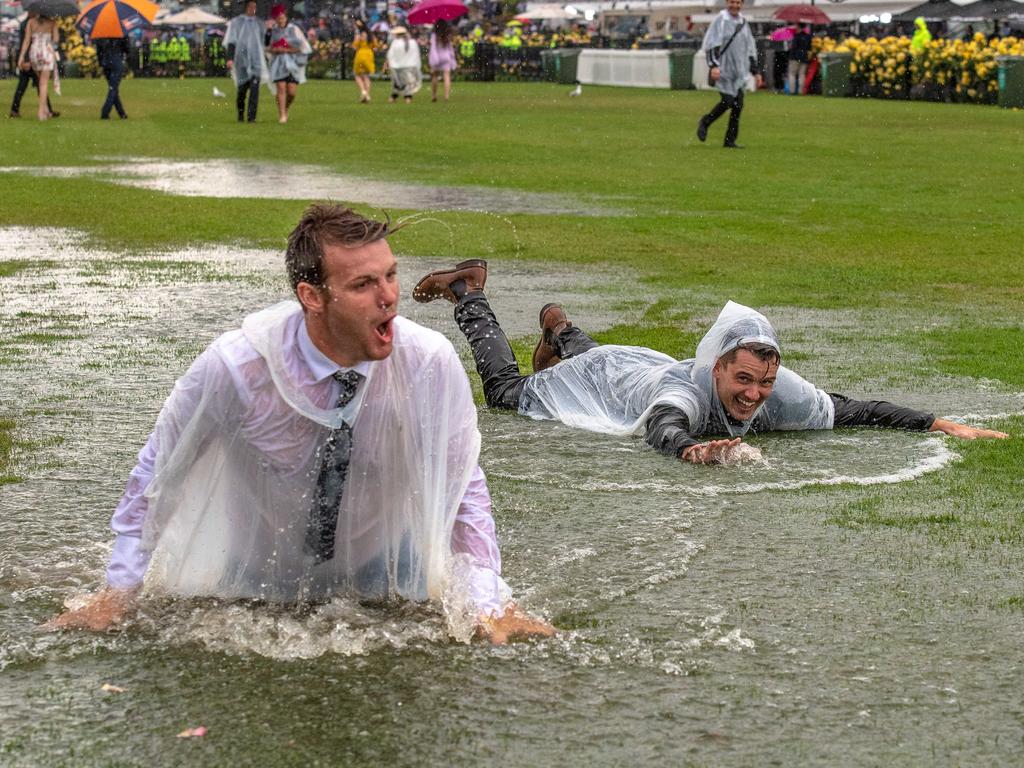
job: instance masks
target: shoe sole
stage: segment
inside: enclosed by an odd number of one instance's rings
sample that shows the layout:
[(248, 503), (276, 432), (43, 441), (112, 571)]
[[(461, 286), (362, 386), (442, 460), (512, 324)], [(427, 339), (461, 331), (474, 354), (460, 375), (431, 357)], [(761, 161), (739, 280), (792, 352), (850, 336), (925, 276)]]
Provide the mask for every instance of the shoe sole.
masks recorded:
[(486, 260), (478, 259), (472, 259), (458, 263), (454, 268), (446, 270), (439, 270), (431, 272), (426, 275), (414, 286), (412, 294), (414, 300), (419, 303), (428, 303), (439, 298), (447, 298), (446, 292), (428, 294), (421, 289), (422, 285), (433, 277), (444, 275), (454, 274), (464, 269), (475, 267), (481, 267), (486, 270), (487, 264)]

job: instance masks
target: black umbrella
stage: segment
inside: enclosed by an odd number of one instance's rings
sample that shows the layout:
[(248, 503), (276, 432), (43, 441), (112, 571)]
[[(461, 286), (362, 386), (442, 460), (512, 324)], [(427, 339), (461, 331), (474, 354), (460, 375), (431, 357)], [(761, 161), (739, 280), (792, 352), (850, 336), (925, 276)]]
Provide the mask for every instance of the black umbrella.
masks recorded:
[(63, 16), (77, 16), (79, 12), (77, 4), (71, 0), (28, 0), (23, 6), (24, 10), (30, 12), (37, 12), (39, 15), (51, 18)]

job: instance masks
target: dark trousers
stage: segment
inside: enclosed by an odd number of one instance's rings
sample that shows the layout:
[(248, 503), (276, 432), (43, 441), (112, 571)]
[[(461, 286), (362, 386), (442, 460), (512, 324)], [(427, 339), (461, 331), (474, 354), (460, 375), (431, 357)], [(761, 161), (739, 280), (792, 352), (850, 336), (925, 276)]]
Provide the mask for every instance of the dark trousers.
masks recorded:
[[(514, 410), (519, 410), (520, 399), (528, 376), (521, 374), (510, 345), (483, 292), (471, 292), (462, 297), (455, 307), (455, 321), (471, 346), (478, 372), (482, 380), (486, 402), (490, 407)], [(554, 338), (554, 347), (559, 358), (565, 360), (599, 345), (579, 328), (569, 326)]]
[(739, 132), (739, 121), (743, 106), (744, 91), (740, 89), (736, 95), (732, 96), (722, 93), (718, 104), (702, 118), (702, 122), (708, 127), (712, 124), (727, 111), (731, 111), (724, 141), (725, 145), (735, 143)]
[(242, 121), (246, 115), (246, 96), (248, 93), (248, 105), (247, 118), (249, 122), (255, 122), (257, 112), (260, 86), (260, 82), (259, 78), (254, 78), (247, 81), (238, 83), (236, 102), (238, 121)]
[[(38, 92), (39, 86), (39, 82), (37, 74), (33, 69), (26, 70), (19, 70), (19, 78), (12, 102), (10, 112), (19, 114), (21, 101), (30, 82)], [(47, 97), (47, 107), (48, 111), (52, 112), (49, 97)]]
[(121, 102), (119, 94), (119, 86), (124, 74), (124, 64), (118, 56), (117, 61), (103, 67), (103, 72), (108, 84), (108, 90), (106, 99), (101, 109), (101, 118), (108, 119), (112, 108), (116, 110), (119, 116), (125, 117), (126, 113)]

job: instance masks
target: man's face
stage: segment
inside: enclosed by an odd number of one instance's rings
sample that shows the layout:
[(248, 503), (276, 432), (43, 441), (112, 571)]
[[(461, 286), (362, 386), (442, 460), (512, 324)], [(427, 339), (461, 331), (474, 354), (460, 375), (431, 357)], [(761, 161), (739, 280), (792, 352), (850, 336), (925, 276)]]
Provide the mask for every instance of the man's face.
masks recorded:
[(257, 11), (257, 3), (251, 0), (245, 4), (245, 14), (249, 16), (255, 16)]
[(726, 8), (729, 14), (734, 17), (740, 14), (743, 4), (743, 0), (726, 0)]
[(325, 245), (323, 261), (325, 285), (319, 292), (322, 299), (321, 311), (308, 318), (318, 325), (319, 335), (330, 351), (329, 356), (336, 362), (349, 368), (359, 362), (385, 359), (392, 352), (394, 336), (393, 321), (396, 315), (399, 296), (396, 261), (387, 242), (379, 240), (369, 244), (352, 248), (335, 245)]
[(728, 414), (738, 421), (745, 421), (751, 418), (759, 406), (770, 396), (773, 389), (778, 369), (778, 362), (765, 362), (748, 350), (740, 348), (731, 363), (725, 364), (720, 360), (714, 365), (713, 374), (719, 399)]

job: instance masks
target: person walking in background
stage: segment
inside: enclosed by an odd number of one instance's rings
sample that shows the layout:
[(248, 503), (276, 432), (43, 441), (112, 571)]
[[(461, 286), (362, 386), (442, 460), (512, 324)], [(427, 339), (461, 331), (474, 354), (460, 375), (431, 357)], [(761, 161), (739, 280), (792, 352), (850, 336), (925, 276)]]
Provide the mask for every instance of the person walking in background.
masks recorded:
[(799, 95), (804, 93), (812, 42), (812, 38), (808, 28), (798, 26), (790, 43), (787, 77), (788, 88), (790, 95)]
[(444, 101), (449, 101), (451, 86), (451, 75), (456, 67), (456, 57), (451, 37), (451, 29), (447, 21), (441, 19), (435, 22), (430, 38), (430, 48), (428, 61), (431, 72), (432, 103), (437, 101), (438, 84), (439, 78), (443, 78), (444, 90)]
[(391, 75), (392, 87), (389, 103), (394, 103), (397, 99), (401, 95), (407, 103), (412, 101), (413, 95), (419, 91), (422, 85), (421, 55), (418, 43), (410, 38), (408, 31), (404, 26), (397, 26), (392, 29), (393, 37), (387, 53), (387, 65)]
[[(43, 122), (51, 117), (48, 95), (51, 74), (56, 72), (57, 57), (56, 46), (58, 39), (58, 31), (55, 19), (40, 16), (28, 20), (22, 39), (18, 60), (19, 67), (30, 66), (38, 78), (39, 100), (38, 119)], [(54, 73), (54, 89), (59, 95), (59, 81)]]
[(249, 122), (256, 122), (260, 87), (261, 83), (269, 83), (270, 79), (264, 55), (263, 41), (264, 35), (264, 22), (256, 16), (257, 4), (256, 0), (247, 0), (244, 7), (244, 13), (235, 17), (229, 22), (224, 42), (227, 48), (227, 60), (226, 65), (235, 83), (237, 91), (236, 101), (237, 119), (240, 123), (247, 118)]
[[(10, 118), (20, 118), (20, 104), (29, 83), (39, 92), (39, 78), (27, 60), (23, 63), (20, 54), (22, 43), (26, 38), (26, 30), (29, 22), (38, 18), (38, 13), (34, 11), (29, 11), (19, 27), (19, 36), (16, 46), (11, 49), (18, 52), (15, 67), (18, 72), (18, 82), (16, 87), (9, 114)], [(47, 110), (51, 117), (59, 117), (60, 113), (53, 110), (47, 97), (46, 102)]]
[(755, 41), (746, 20), (741, 14), (743, 0), (726, 0), (726, 8), (721, 11), (709, 27), (704, 38), (702, 48), (706, 53), (711, 79), (720, 94), (720, 101), (712, 110), (700, 119), (697, 130), (698, 139), (702, 142), (706, 140), (709, 127), (728, 110), (730, 115), (723, 146), (727, 148), (742, 148), (737, 143), (740, 116), (743, 108), (744, 92), (748, 74), (756, 75), (757, 87), (762, 87), (763, 81), (757, 70), (757, 57)]
[(353, 64), (355, 81), (360, 91), (360, 103), (367, 103), (371, 101), (370, 91), (371, 87), (371, 75), (375, 73), (374, 46), (375, 39), (373, 33), (368, 29), (364, 20), (358, 18), (355, 22), (355, 32), (352, 47), (355, 52)]
[(109, 119), (111, 109), (115, 109), (121, 119), (126, 119), (127, 115), (120, 99), (119, 88), (125, 69), (125, 57), (130, 54), (129, 44), (125, 37), (119, 38), (102, 38), (94, 40), (98, 60), (108, 84), (108, 90), (106, 99), (101, 109), (101, 119)]
[(288, 22), (286, 5), (278, 4), (271, 8), (271, 15), (274, 25), (267, 33), (267, 49), (271, 56), (270, 71), (270, 79), (275, 83), (280, 123), (285, 124), (288, 120), (288, 111), (297, 94), (297, 85), (306, 82), (306, 65), (311, 49), (306, 37), (296, 25)]

